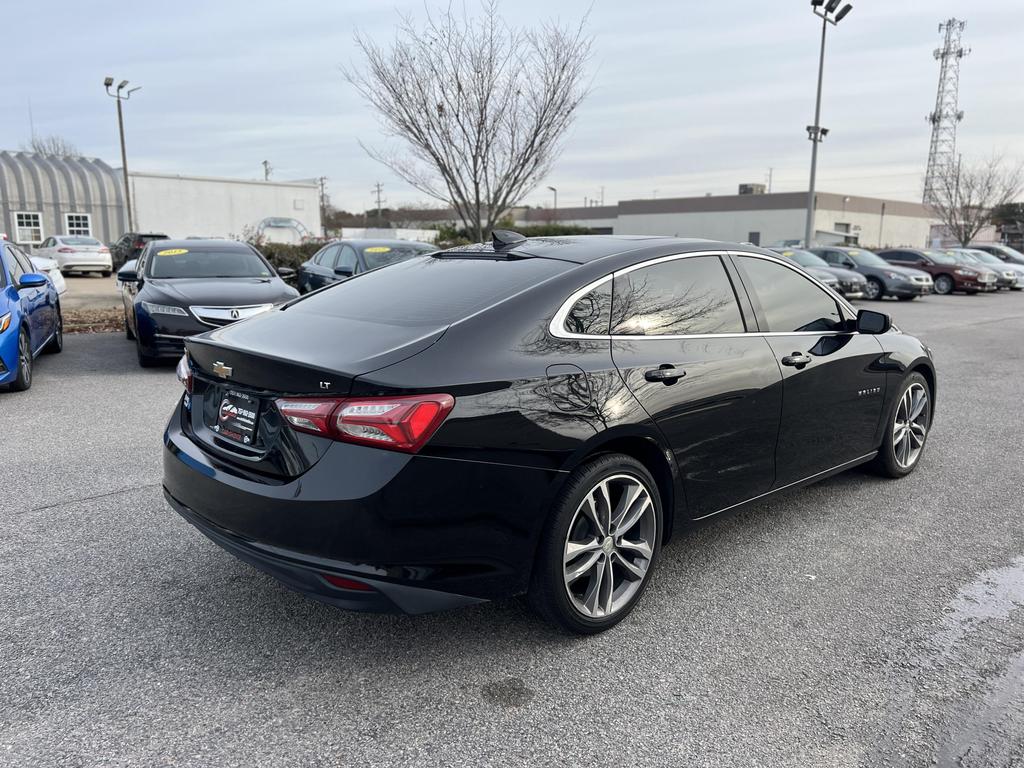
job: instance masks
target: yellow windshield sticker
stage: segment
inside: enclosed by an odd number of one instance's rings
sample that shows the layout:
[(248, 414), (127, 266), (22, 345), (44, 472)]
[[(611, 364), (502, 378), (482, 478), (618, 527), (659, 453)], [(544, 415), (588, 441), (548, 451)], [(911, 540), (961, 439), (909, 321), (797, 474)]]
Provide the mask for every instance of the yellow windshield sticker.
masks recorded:
[(858, 255), (860, 253), (859, 250), (849, 250), (847, 253), (852, 256)]
[(790, 251), (786, 250), (788, 251), (783, 251), (782, 250), (781, 255), (786, 256), (792, 256), (794, 251)]
[(167, 249), (159, 251), (155, 254), (158, 256), (172, 256), (185, 254), (189, 252), (188, 249), (180, 248), (173, 249)]
[(364, 253), (386, 253), (392, 250), (390, 247), (382, 246), (377, 246), (364, 249)]

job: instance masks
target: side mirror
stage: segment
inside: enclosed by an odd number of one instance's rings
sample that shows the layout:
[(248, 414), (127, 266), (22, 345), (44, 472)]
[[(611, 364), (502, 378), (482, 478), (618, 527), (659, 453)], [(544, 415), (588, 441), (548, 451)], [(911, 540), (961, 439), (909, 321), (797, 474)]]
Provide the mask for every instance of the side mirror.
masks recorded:
[(334, 269), (335, 274), (339, 276), (351, 277), (353, 273), (353, 268), (348, 266), (339, 266)]
[(117, 280), (125, 283), (138, 281), (138, 275), (133, 265), (131, 268), (125, 267), (117, 272)]
[(18, 284), (18, 289), (37, 288), (47, 285), (48, 279), (45, 275), (37, 273), (26, 273), (21, 278)]
[(277, 275), (282, 278), (287, 278), (292, 277), (296, 274), (296, 270), (292, 268), (283, 266), (276, 268)]
[(870, 310), (862, 309), (858, 311), (856, 323), (856, 329), (858, 333), (877, 335), (878, 334), (883, 334), (889, 331), (891, 327), (891, 318), (887, 314)]

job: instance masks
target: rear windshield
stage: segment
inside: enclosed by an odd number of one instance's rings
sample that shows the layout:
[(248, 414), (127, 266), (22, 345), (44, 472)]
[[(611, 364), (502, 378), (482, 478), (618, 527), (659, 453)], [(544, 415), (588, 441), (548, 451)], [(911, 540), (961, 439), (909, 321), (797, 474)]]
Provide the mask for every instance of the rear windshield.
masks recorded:
[(367, 272), (303, 299), (290, 311), (305, 311), (322, 315), (372, 321), (386, 325), (434, 327), (453, 323), (516, 293), (575, 266), (561, 261), (537, 258), (516, 260), (420, 256), (374, 272)]
[(406, 244), (385, 245), (381, 244), (365, 246), (362, 251), (367, 269), (373, 269), (407, 260), (416, 256), (437, 251), (433, 246), (410, 243)]
[(221, 278), (272, 277), (270, 268), (257, 254), (248, 249), (199, 249), (152, 246), (146, 267), (146, 276), (152, 278)]
[(73, 246), (99, 246), (102, 244), (97, 239), (83, 236), (65, 236), (58, 239), (61, 243)]

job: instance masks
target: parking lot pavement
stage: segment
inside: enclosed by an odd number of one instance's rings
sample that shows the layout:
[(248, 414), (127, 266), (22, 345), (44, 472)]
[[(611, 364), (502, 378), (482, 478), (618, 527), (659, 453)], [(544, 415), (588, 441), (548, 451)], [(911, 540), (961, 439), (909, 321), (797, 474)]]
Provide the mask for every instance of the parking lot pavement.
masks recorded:
[(571, 638), (550, 630), (515, 600), (416, 618), (345, 613), (304, 599), (218, 549), (167, 508), (160, 492), (160, 435), (179, 393), (172, 369), (139, 370), (131, 344), (116, 334), (68, 337), (63, 355), (41, 357), (32, 391), (0, 395), (4, 469), (0, 489), (0, 764), (16, 766), (492, 765), (867, 766), (1024, 765), (1024, 528), (1021, 524), (1021, 451), (1024, 367), (1024, 295), (999, 295), (882, 303), (900, 326), (933, 346), (940, 375), (937, 418), (921, 465), (910, 478), (891, 482), (857, 471), (772, 498), (672, 540), (643, 602), (624, 624), (596, 638)]
[(68, 289), (61, 298), (61, 304), (64, 309), (87, 310), (119, 309), (123, 306), (115, 275), (105, 278), (97, 274), (89, 273), (82, 275), (69, 275), (64, 278)]

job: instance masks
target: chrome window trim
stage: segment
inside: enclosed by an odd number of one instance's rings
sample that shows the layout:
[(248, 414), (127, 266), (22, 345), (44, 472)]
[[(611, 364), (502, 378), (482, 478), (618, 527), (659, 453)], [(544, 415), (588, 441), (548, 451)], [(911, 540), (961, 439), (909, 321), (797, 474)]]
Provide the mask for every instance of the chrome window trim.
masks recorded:
[(857, 331), (819, 331), (769, 332), (751, 331), (740, 333), (645, 335), (582, 334), (565, 331), (565, 320), (573, 305), (586, 294), (618, 276), (640, 269), (666, 262), (687, 258), (713, 256), (723, 257), (728, 255), (753, 257), (777, 263), (793, 271), (823, 291), (851, 316), (845, 319), (855, 319), (858, 313), (847, 300), (832, 289), (795, 265), (779, 257), (749, 251), (724, 249), (726, 250), (696, 251), (659, 257), (623, 268), (593, 281), (574, 292), (565, 300), (548, 325), (548, 333), (556, 338), (570, 340), (622, 340), (659, 339), (663, 340), (794, 336), (831, 336), (848, 335)]

